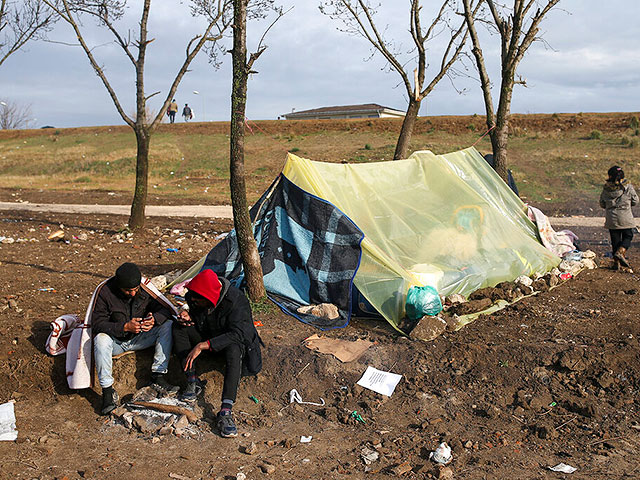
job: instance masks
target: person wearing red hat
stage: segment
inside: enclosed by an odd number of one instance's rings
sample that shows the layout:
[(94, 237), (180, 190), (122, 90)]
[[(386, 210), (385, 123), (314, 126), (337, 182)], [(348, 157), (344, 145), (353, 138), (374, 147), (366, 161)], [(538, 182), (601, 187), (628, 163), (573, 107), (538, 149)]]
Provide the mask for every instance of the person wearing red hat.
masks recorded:
[(260, 347), (262, 343), (253, 323), (251, 308), (248, 300), (241, 290), (232, 286), (228, 280), (219, 276), (207, 268), (194, 277), (186, 286), (188, 291), (185, 297), (189, 309), (181, 311), (173, 328), (174, 350), (180, 359), (187, 378), (186, 388), (181, 392), (180, 398), (185, 401), (195, 401), (202, 385), (196, 375), (195, 361), (202, 352), (211, 352), (224, 357), (225, 365), (221, 409), (217, 416), (217, 426), (222, 437), (237, 437), (237, 430), (232, 415), (232, 408), (235, 401), (240, 378), (243, 374), (256, 375), (262, 366)]

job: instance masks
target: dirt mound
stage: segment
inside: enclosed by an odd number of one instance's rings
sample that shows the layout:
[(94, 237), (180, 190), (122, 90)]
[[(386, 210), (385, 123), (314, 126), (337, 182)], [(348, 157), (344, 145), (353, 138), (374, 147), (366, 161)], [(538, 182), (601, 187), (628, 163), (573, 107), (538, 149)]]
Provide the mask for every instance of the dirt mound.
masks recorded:
[[(516, 134), (522, 130), (541, 132), (577, 130), (588, 132), (595, 129), (606, 132), (623, 130), (629, 126), (632, 117), (637, 117), (638, 113), (613, 112), (615, 113), (582, 113), (572, 114), (564, 113), (542, 114), (513, 114), (510, 119), (511, 133)], [(399, 133), (402, 123), (402, 119), (386, 119), (360, 119), (292, 120), (268, 120), (248, 121), (249, 126), (255, 126), (258, 132), (268, 135), (298, 135), (321, 132), (350, 131), (392, 132)], [(485, 116), (480, 115), (461, 115), (457, 116), (429, 116), (419, 117), (415, 125), (414, 133), (422, 133), (436, 130), (454, 134), (466, 132), (470, 129), (480, 132), (486, 130)], [(78, 134), (114, 133), (131, 132), (130, 126), (122, 125), (111, 126), (26, 130), (0, 130), (0, 139), (23, 138), (38, 136), (52, 136)], [(157, 131), (163, 133), (171, 133), (175, 135), (202, 135), (218, 133), (228, 134), (230, 127), (228, 122), (191, 122), (187, 123), (163, 124), (158, 126)]]

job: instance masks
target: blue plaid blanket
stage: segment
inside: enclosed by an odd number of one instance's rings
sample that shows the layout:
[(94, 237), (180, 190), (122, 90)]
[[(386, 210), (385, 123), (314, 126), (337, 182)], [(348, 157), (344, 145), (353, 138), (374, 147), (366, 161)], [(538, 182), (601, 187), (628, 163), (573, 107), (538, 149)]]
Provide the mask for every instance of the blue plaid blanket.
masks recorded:
[[(348, 324), (351, 314), (351, 291), (353, 279), (359, 266), (361, 255), (361, 244), (364, 234), (347, 216), (332, 204), (299, 188), (281, 174), (250, 211), (263, 270), (265, 287), (270, 299), (286, 312), (302, 321), (323, 329), (344, 327)], [(224, 240), (211, 250), (202, 269), (208, 268), (229, 279), (235, 286), (242, 287), (244, 276), (235, 229)], [(329, 320), (297, 312), (298, 306), (331, 303), (338, 307), (339, 318)]]

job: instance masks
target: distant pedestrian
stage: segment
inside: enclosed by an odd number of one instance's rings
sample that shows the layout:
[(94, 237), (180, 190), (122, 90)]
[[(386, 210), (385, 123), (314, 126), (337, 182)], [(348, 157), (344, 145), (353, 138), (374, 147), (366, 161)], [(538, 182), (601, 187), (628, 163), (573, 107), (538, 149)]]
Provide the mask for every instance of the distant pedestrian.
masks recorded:
[(177, 113), (178, 109), (178, 105), (175, 100), (174, 98), (167, 108), (167, 114), (169, 117), (170, 123), (174, 124), (175, 120), (175, 117)]
[(613, 269), (617, 270), (621, 266), (627, 269), (632, 273), (631, 267), (625, 255), (631, 244), (633, 236), (633, 231), (636, 226), (631, 207), (638, 204), (639, 198), (632, 184), (628, 183), (621, 167), (613, 166), (608, 171), (608, 177), (603, 187), (599, 202), (601, 207), (605, 209), (605, 228), (609, 229), (611, 239), (613, 259)]
[(191, 119), (193, 118), (193, 114), (192, 110), (188, 105), (186, 103), (182, 111), (182, 116), (184, 117), (184, 121), (187, 122)]

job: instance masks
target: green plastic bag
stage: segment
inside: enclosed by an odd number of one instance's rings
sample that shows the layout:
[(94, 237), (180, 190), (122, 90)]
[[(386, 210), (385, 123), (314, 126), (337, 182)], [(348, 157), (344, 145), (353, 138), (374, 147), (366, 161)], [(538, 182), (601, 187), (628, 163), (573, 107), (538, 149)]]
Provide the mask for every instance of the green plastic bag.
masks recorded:
[(433, 316), (437, 315), (443, 308), (439, 295), (436, 289), (430, 286), (414, 286), (409, 289), (406, 300), (405, 309), (407, 316), (410, 320), (417, 320), (426, 315)]

